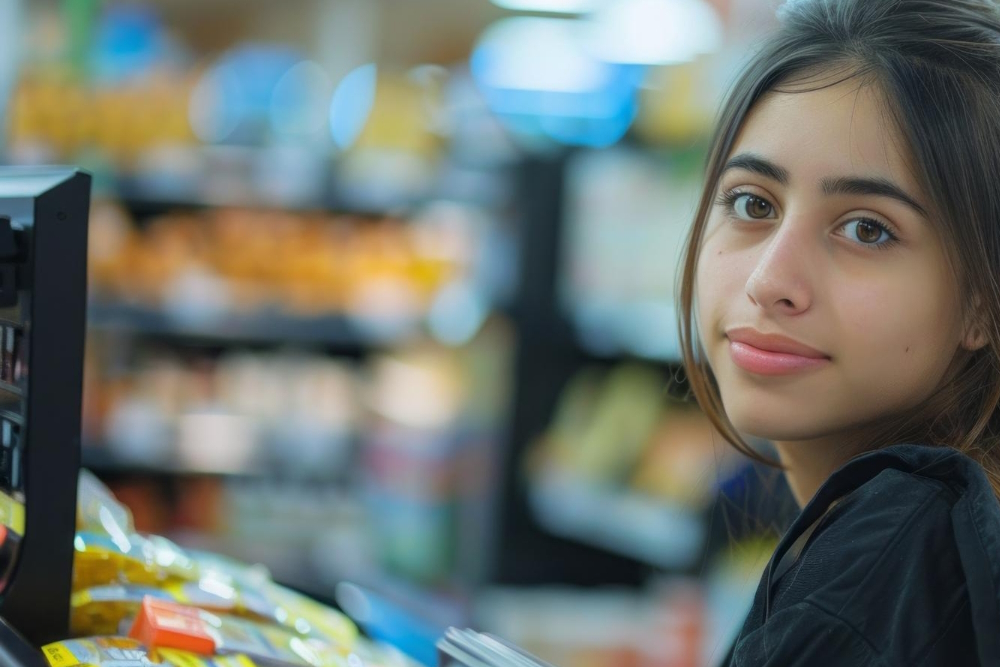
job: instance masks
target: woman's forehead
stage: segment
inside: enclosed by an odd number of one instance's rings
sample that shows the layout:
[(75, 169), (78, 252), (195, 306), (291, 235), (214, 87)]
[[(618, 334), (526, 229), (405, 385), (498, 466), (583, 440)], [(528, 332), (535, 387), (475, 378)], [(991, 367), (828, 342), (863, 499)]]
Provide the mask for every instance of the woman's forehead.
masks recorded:
[(729, 157), (743, 153), (753, 153), (781, 166), (789, 173), (791, 182), (802, 181), (803, 185), (826, 178), (860, 175), (891, 180), (904, 187), (915, 188), (914, 169), (904, 142), (878, 89), (853, 78), (822, 87), (781, 87), (762, 96), (745, 119)]

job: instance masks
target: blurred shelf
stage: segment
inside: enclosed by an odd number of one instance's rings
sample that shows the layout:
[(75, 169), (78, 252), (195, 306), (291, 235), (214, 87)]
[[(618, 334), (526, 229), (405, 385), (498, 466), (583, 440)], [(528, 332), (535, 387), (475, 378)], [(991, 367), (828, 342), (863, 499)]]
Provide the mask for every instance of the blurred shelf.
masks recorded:
[(12, 394), (16, 396), (25, 396), (25, 390), (21, 386), (5, 381), (0, 380), (0, 390)]
[(262, 469), (257, 468), (235, 469), (207, 468), (173, 463), (151, 462), (141, 462), (123, 458), (102, 445), (86, 444), (81, 447), (81, 466), (98, 475), (111, 475), (125, 477), (176, 477), (181, 476), (200, 477), (264, 477), (267, 473)]
[(265, 535), (255, 537), (224, 534), (185, 528), (168, 532), (164, 535), (185, 549), (208, 552), (234, 558), (243, 563), (260, 565), (266, 568), (276, 582), (296, 589), (328, 603), (334, 600), (335, 587), (326, 585), (315, 575), (310, 550), (298, 545), (291, 549), (289, 544), (269, 539)]
[(628, 304), (606, 303), (580, 303), (570, 308), (570, 318), (574, 326), (578, 343), (583, 351), (599, 359), (614, 359), (629, 357), (665, 364), (681, 364), (681, 354), (676, 311), (673, 305), (668, 303), (642, 303)]
[[(366, 161), (363, 170), (346, 170), (326, 153), (308, 148), (231, 146), (191, 146), (151, 152), (137, 171), (110, 174), (97, 193), (120, 201), (140, 217), (180, 208), (246, 207), (296, 211), (329, 211), (369, 217), (382, 217), (410, 209), (433, 194), (436, 183), (433, 177), (412, 180), (412, 166), (400, 173), (396, 163), (405, 157), (385, 157)], [(428, 163), (418, 170), (422, 173), (432, 169)]]
[[(121, 174), (113, 178), (108, 188), (100, 193), (107, 197), (117, 199), (128, 208), (138, 209), (142, 212), (154, 213), (164, 209), (197, 209), (224, 206), (266, 208), (290, 210), (304, 210), (325, 208), (327, 196), (322, 192), (296, 193), (283, 195), (264, 191), (251, 185), (247, 176), (235, 182), (218, 183), (224, 172), (239, 170), (224, 167), (211, 173), (168, 177), (157, 174), (146, 176), (139, 174)], [(204, 162), (204, 158), (193, 158), (199, 162)], [(242, 158), (239, 162), (246, 162), (248, 158)]]
[(550, 475), (529, 485), (528, 499), (536, 519), (543, 528), (552, 534), (580, 542), (660, 568), (669, 569), (683, 569), (692, 567), (702, 554), (708, 533), (704, 518), (697, 510), (625, 491), (605, 489), (575, 478)]
[(105, 195), (119, 202), (139, 219), (180, 210), (197, 210), (213, 208), (246, 208), (294, 212), (325, 212), (354, 215), (360, 218), (381, 218), (411, 208), (417, 202), (401, 200), (381, 205), (369, 205), (359, 202), (353, 202), (330, 195), (320, 197), (288, 198), (276, 197), (242, 191), (222, 192), (203, 191), (196, 188), (170, 188), (129, 184), (120, 186)]
[(176, 338), (213, 343), (316, 345), (358, 351), (399, 343), (413, 336), (419, 328), (414, 324), (407, 323), (384, 328), (364, 326), (341, 315), (328, 315), (312, 317), (291, 316), (277, 309), (243, 313), (214, 314), (196, 317), (179, 317), (159, 309), (119, 303), (92, 301), (88, 307), (88, 326), (96, 330), (125, 332), (155, 337)]

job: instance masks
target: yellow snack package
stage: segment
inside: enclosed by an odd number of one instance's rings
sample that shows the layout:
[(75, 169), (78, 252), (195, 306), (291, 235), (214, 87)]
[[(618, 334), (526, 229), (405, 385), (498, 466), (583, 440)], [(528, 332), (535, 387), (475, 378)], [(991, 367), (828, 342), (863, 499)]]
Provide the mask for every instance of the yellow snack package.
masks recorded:
[(265, 566), (258, 564), (250, 565), (224, 555), (196, 550), (187, 550), (188, 554), (203, 576), (211, 576), (219, 580), (230, 581), (235, 587), (250, 589), (261, 589), (272, 581), (271, 574)]
[(75, 556), (74, 555), (73, 590), (79, 590), (98, 585), (105, 585), (117, 583), (132, 583), (142, 585), (154, 585), (163, 581), (160, 572), (156, 565), (151, 552), (144, 541), (136, 535), (125, 536), (115, 539), (106, 534), (100, 533), (78, 532), (74, 540)]
[(344, 647), (348, 651), (353, 648), (359, 636), (358, 626), (344, 614), (283, 586), (271, 582), (260, 592), (263, 597), (283, 611), (279, 615), (280, 622), (302, 634), (310, 634), (317, 635), (329, 643)]
[(182, 549), (168, 539), (157, 536), (143, 536), (135, 533), (112, 536), (107, 533), (77, 532), (74, 542), (75, 553), (73, 579), (74, 591), (95, 586), (115, 584), (162, 585), (172, 582), (197, 580), (199, 576), (197, 565)]
[[(134, 584), (94, 586), (74, 593), (71, 598), (71, 631), (76, 635), (101, 635), (116, 634), (124, 621), (135, 617), (145, 596), (217, 612), (233, 614), (242, 611), (238, 605), (235, 590), (231, 587), (202, 585), (202, 582), (184, 582), (161, 587), (139, 586)], [(259, 610), (266, 620), (273, 620), (275, 613), (272, 608)], [(270, 617), (266, 613), (271, 610)]]
[(154, 535), (145, 535), (141, 537), (146, 541), (153, 560), (165, 578), (181, 581), (197, 581), (202, 574), (196, 561), (181, 547), (165, 537)]
[(183, 650), (205, 655), (245, 655), (263, 667), (347, 667), (347, 655), (342, 649), (315, 638), (303, 637), (286, 628), (258, 621), (213, 613), (193, 607), (147, 597), (143, 602), (139, 613), (128, 632), (129, 636), (138, 639), (161, 654), (165, 650)]
[[(253, 618), (260, 618), (277, 623), (304, 636), (314, 636), (349, 650), (359, 635), (359, 631), (355, 623), (342, 613), (274, 582), (266, 568), (259, 565), (247, 565), (227, 557), (204, 552), (192, 551), (190, 555), (202, 575), (198, 585), (202, 590), (222, 594), (228, 585), (235, 591), (235, 613)], [(183, 598), (196, 606), (229, 611), (203, 602), (192, 586), (186, 586), (182, 592)]]
[(260, 667), (249, 657), (240, 654), (214, 657), (208, 658), (187, 652), (169, 649), (161, 649), (156, 652), (156, 656), (172, 667)]
[(220, 640), (217, 644), (223, 651), (249, 655), (263, 665), (302, 665), (306, 667), (340, 667), (353, 647), (353, 642), (335, 641), (301, 622), (297, 628), (279, 624), (280, 611), (272, 607), (270, 618), (243, 618), (235, 615), (239, 611), (231, 590), (207, 590), (191, 583), (164, 589), (130, 585), (96, 586), (74, 593), (71, 600), (71, 633), (79, 636), (128, 634), (127, 630), (142, 610), (143, 600), (147, 597), (200, 609)]
[(51, 667), (75, 667), (79, 666), (96, 667), (119, 667), (151, 664), (155, 664), (149, 657), (145, 648), (138, 642), (129, 638), (110, 636), (70, 640), (50, 644), (43, 647), (42, 651)]
[[(177, 582), (159, 586), (128, 584), (116, 584), (93, 586), (75, 592), (71, 599), (71, 629), (75, 635), (100, 634), (113, 634), (118, 632), (123, 621), (136, 615), (145, 595), (214, 612), (242, 616), (283, 626), (304, 637), (312, 637), (349, 649), (357, 633), (356, 627), (345, 617), (334, 611), (313, 603), (320, 611), (311, 610), (302, 601), (290, 611), (267, 595), (251, 590), (240, 592), (230, 582), (207, 575), (195, 582)], [(307, 610), (319, 623), (308, 622), (303, 615)], [(283, 593), (281, 599), (292, 608), (288, 601), (295, 599)]]
[(160, 589), (149, 587), (116, 585), (92, 587), (73, 593), (71, 597), (70, 624), (70, 633), (75, 636), (101, 635), (109, 636), (118, 635), (124, 622), (137, 614), (144, 597), (149, 596), (170, 601), (175, 601), (170, 594)]
[(348, 667), (347, 655), (341, 652), (340, 647), (334, 647), (318, 639), (302, 637), (283, 627), (254, 622), (246, 619), (220, 618), (223, 623), (217, 628), (220, 638), (220, 652), (233, 652), (250, 655), (260, 664), (269, 667)]
[(130, 510), (116, 499), (111, 491), (91, 473), (85, 469), (81, 469), (78, 479), (77, 530), (112, 535), (129, 535), (135, 532), (133, 520)]
[(167, 667), (260, 667), (246, 656), (237, 654), (233, 655), (210, 657), (201, 656), (181, 651), (162, 649), (154, 654), (139, 642), (128, 637), (112, 636), (97, 636), (88, 638), (67, 640), (46, 645), (42, 650), (50, 667), (140, 667), (145, 665)]

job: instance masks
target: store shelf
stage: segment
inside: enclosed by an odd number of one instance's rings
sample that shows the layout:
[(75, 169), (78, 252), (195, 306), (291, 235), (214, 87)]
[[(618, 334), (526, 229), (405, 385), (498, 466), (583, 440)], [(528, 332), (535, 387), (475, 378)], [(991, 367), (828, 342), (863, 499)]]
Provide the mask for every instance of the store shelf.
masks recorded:
[(677, 326), (676, 311), (673, 305), (668, 303), (603, 304), (597, 303), (580, 303), (569, 309), (579, 344), (584, 351), (598, 358), (610, 358), (633, 357), (661, 363), (680, 364), (681, 354)]
[(158, 186), (130, 184), (115, 188), (113, 195), (115, 199), (139, 218), (180, 210), (195, 210), (215, 208), (267, 209), (294, 212), (323, 211), (354, 215), (360, 218), (382, 218), (393, 212), (406, 210), (416, 202), (400, 200), (384, 207), (369, 206), (330, 195), (319, 197), (292, 197), (288, 198), (243, 192), (206, 191), (192, 187), (173, 188)]
[(228, 469), (199, 467), (175, 463), (153, 462), (144, 462), (127, 459), (117, 455), (104, 445), (86, 444), (81, 449), (81, 466), (97, 474), (134, 477), (177, 477), (181, 476), (198, 477), (264, 477), (268, 472), (258, 468)]
[(693, 509), (621, 490), (604, 489), (570, 476), (550, 475), (530, 485), (528, 498), (535, 517), (541, 526), (552, 534), (584, 543), (664, 569), (684, 569), (692, 566), (701, 555), (707, 535), (707, 528), (701, 515)]
[(382, 329), (364, 327), (342, 315), (328, 315), (313, 317), (295, 317), (278, 310), (247, 313), (228, 313), (199, 317), (180, 317), (159, 309), (118, 303), (92, 302), (88, 309), (88, 326), (95, 330), (120, 331), (156, 337), (179, 338), (219, 343), (313, 345), (359, 350), (397, 343), (413, 335), (416, 325), (396, 325)]
[(134, 172), (117, 174), (111, 180), (104, 194), (118, 200), (138, 214), (154, 214), (174, 209), (226, 207), (278, 209), (292, 211), (310, 211), (321, 210), (375, 217), (409, 209), (430, 195), (433, 178), (422, 184), (398, 183), (385, 173), (393, 165), (375, 165), (362, 176), (342, 174), (335, 163), (321, 151), (302, 149), (223, 146), (197, 146), (171, 149)]

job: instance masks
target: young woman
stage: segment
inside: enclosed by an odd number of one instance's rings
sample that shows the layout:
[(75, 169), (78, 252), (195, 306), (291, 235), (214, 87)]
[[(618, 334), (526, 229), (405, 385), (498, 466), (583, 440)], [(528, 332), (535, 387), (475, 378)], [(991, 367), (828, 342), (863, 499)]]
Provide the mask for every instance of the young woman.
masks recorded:
[(1000, 297), (1000, 11), (986, 0), (790, 0), (783, 9), (783, 26), (748, 63), (724, 105), (708, 163), (706, 186), (687, 247), (681, 287), (681, 332), (685, 363), (696, 398), (728, 441), (749, 452), (743, 435), (772, 440), (802, 512), (780, 543), (760, 583), (753, 606), (727, 662), (732, 665), (1000, 665)]

